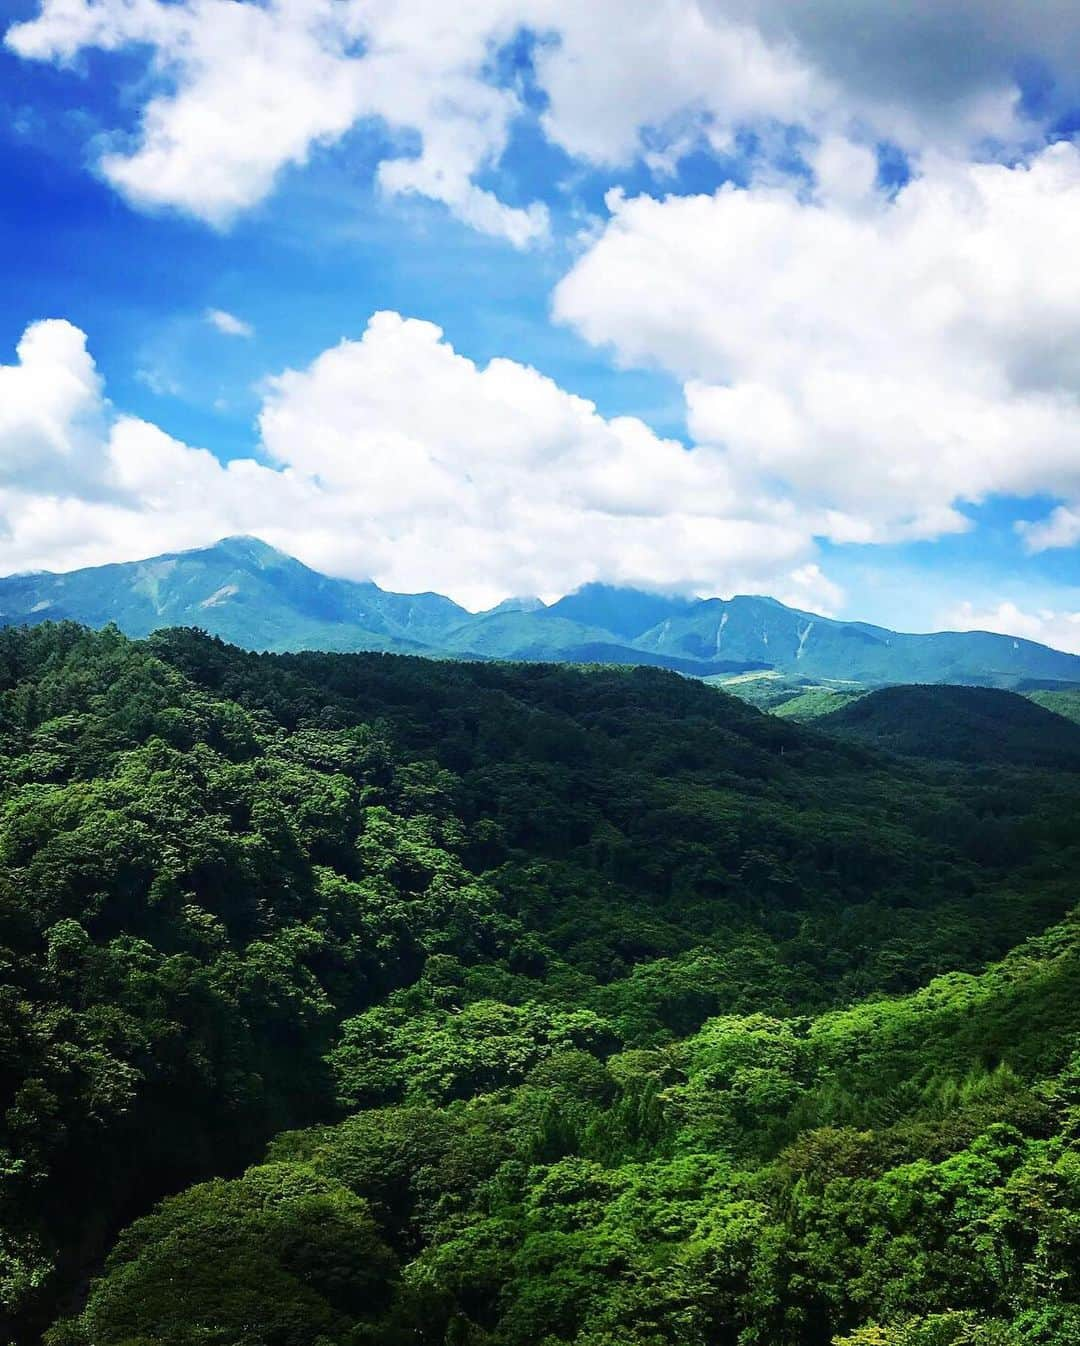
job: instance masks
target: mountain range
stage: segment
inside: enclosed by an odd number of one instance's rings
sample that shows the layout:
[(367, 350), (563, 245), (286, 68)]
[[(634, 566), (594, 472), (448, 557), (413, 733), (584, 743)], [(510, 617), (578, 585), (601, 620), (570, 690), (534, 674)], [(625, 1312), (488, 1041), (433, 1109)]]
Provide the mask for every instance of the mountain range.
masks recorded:
[(0, 625), (34, 624), (50, 620), (73, 620), (95, 628), (112, 623), (136, 638), (165, 627), (196, 626), (243, 648), (281, 652), (305, 649), (397, 652), (446, 657), (538, 661), (654, 664), (705, 678), (749, 674), (871, 685), (942, 682), (1020, 688), (1080, 683), (1080, 657), (1025, 640), (987, 632), (907, 634), (860, 622), (843, 622), (785, 606), (772, 598), (756, 596), (696, 599), (592, 583), (548, 605), (535, 598), (512, 599), (477, 615), (436, 593), (395, 594), (375, 584), (328, 577), (253, 537), (231, 537), (205, 548), (63, 573), (39, 572), (0, 578)]

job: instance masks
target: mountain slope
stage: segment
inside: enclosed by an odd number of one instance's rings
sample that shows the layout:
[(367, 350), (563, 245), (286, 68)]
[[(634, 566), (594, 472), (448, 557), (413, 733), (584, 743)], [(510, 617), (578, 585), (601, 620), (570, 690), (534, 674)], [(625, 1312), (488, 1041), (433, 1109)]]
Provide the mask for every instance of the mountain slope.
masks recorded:
[(951, 682), (980, 685), (1010, 685), (1024, 678), (1060, 678), (1066, 681), (1080, 681), (1080, 658), (1029, 641), (987, 632), (905, 634), (859, 622), (844, 622), (789, 608), (769, 598), (738, 596), (730, 600), (701, 600), (683, 617), (670, 617), (635, 641), (642, 649), (694, 658), (724, 658), (767, 663), (783, 671), (815, 678), (840, 679), (866, 683)]
[(462, 656), (535, 662), (634, 664), (662, 667), (696, 676), (736, 673), (763, 667), (759, 664), (724, 659), (704, 661), (640, 649), (607, 630), (561, 616), (561, 603), (546, 609), (529, 611), (504, 609), (476, 615), (445, 635), (441, 642), (443, 651)]
[(639, 637), (661, 623), (688, 616), (698, 604), (691, 600), (594, 583), (590, 583), (552, 604), (549, 610), (552, 615), (603, 628), (626, 641)]
[(257, 540), (231, 537), (207, 548), (61, 574), (41, 573), (0, 578), (0, 625), (15, 625), (69, 619), (94, 627), (115, 623), (124, 633), (138, 638), (171, 626), (196, 626), (246, 648), (282, 652), (310, 649), (345, 652), (376, 651), (536, 661), (657, 665), (700, 677), (756, 669), (815, 684), (832, 682), (870, 686), (915, 682), (996, 686), (1029, 690), (1035, 687), (1080, 685), (1080, 658), (1028, 641), (986, 632), (902, 634), (861, 622), (843, 622), (787, 607), (771, 598), (747, 596), (698, 600), (592, 583), (548, 606), (533, 598), (512, 599), (485, 613), (473, 614), (440, 594), (394, 594), (374, 584), (327, 577)]
[(125, 634), (138, 637), (172, 625), (194, 625), (242, 646), (276, 651), (312, 647), (334, 650), (424, 650), (470, 614), (450, 600), (435, 594), (401, 595), (387, 593), (374, 584), (328, 578), (256, 539), (235, 536), (204, 549), (164, 555), (144, 561), (91, 568), (64, 574), (39, 573), (0, 579), (0, 620), (6, 625), (68, 619), (99, 628), (113, 621)]

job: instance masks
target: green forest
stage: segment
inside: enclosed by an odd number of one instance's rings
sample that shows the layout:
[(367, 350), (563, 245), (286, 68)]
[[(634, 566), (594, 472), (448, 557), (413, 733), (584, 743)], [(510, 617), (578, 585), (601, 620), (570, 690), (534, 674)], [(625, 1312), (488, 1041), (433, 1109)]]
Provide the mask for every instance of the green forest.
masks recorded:
[(867, 697), (811, 725), (767, 714), (719, 689), (659, 668), (449, 662), (386, 654), (251, 654), (188, 628), (136, 639), (66, 623), (0, 631), (0, 1091), (0, 1341), (80, 1346), (1080, 1346), (1080, 727), (1010, 693), (948, 688)]

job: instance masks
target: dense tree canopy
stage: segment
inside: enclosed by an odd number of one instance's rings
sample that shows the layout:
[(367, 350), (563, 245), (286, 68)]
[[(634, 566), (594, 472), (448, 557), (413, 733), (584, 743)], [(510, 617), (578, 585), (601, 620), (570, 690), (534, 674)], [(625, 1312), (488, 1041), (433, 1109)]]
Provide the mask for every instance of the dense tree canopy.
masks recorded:
[(903, 758), (764, 715), (710, 687), (653, 669), (454, 664), (379, 655), (253, 656), (188, 630), (137, 641), (63, 625), (0, 632), (0, 1088), (0, 1291), (9, 1337), (32, 1342), (48, 1322), (51, 1346), (392, 1346), (413, 1341), (463, 1346), (735, 1346), (1049, 1346), (1080, 1341), (1080, 1059), (1076, 903), (1080, 777), (1035, 754), (973, 767)]

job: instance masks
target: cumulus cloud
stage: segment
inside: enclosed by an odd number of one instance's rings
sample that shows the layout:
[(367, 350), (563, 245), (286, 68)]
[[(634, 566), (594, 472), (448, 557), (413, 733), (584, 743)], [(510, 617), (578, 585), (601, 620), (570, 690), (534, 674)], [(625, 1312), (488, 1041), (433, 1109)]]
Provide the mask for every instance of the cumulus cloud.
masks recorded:
[(781, 578), (773, 596), (789, 606), (798, 609), (807, 609), (828, 616), (836, 616), (844, 606), (845, 596), (843, 589), (824, 574), (820, 565), (809, 561)]
[(251, 461), (223, 466), (211, 453), (185, 446), (148, 423), (117, 413), (107, 399), (83, 332), (65, 320), (47, 320), (30, 325), (17, 347), (17, 363), (0, 367), (0, 550), (4, 571), (89, 564), (156, 553), (235, 530), (243, 518), (252, 532), (257, 519), (307, 507), (312, 490), (288, 473), (274, 472)]
[(1064, 505), (1058, 506), (1043, 520), (1021, 522), (1018, 527), (1028, 551), (1037, 552), (1057, 548), (1068, 548), (1080, 543), (1080, 502), (1074, 507)]
[(1067, 652), (1080, 654), (1080, 612), (1057, 611), (1050, 609), (1024, 611), (1012, 602), (1006, 601), (993, 608), (981, 609), (966, 601), (948, 615), (947, 624), (953, 629), (990, 631), (1032, 640)]
[(531, 368), (500, 358), (480, 368), (451, 349), (436, 326), (386, 313), (374, 316), (362, 341), (344, 341), (307, 367), (272, 381), (259, 423), (269, 458), (319, 480), (331, 494), (356, 502), (379, 519), (378, 535), (327, 545), (354, 547), (353, 566), (367, 565), (393, 587), (418, 589), (438, 582), (483, 601), (509, 593), (562, 593), (589, 578), (714, 590), (762, 583), (806, 556), (810, 538), (798, 519), (766, 502), (735, 499), (721, 455), (710, 449), (687, 451), (680, 443), (659, 438), (637, 418), (601, 418), (592, 403), (569, 394)]
[(205, 321), (223, 335), (244, 338), (250, 338), (254, 336), (254, 327), (248, 322), (225, 310), (210, 307), (204, 314)]
[(17, 364), (0, 367), (0, 485), (46, 492), (70, 486), (81, 492), (100, 495), (103, 489), (103, 435), (107, 414), (101, 383), (82, 332), (65, 320), (46, 320), (29, 326), (16, 348)]
[[(1039, 0), (1021, 7), (1007, 0), (799, 0), (595, 0), (587, 6), (567, 0), (540, 6), (556, 39), (540, 52), (538, 79), (550, 102), (543, 123), (553, 141), (591, 162), (622, 163), (641, 149), (643, 131), (651, 144), (688, 142), (688, 127), (718, 147), (729, 144), (734, 130), (775, 122), (801, 126), (815, 136), (845, 134), (859, 126), (916, 154), (927, 148), (962, 152), (990, 141), (1015, 148), (1040, 143), (1045, 122), (1074, 105), (1080, 93), (1080, 11), (1071, 0)], [(1044, 98), (1041, 122), (1022, 108), (1016, 67), (1023, 63), (1039, 70)], [(540, 23), (537, 7), (521, 5), (522, 23)]]
[(492, 47), (512, 34), (512, 17), (500, 0), (485, 0), (471, 16), (427, 0), (404, 4), (350, 0), (272, 0), (267, 5), (216, 0), (44, 0), (37, 18), (8, 29), (6, 44), (23, 58), (69, 63), (85, 48), (117, 50), (132, 46), (150, 49), (156, 76), (134, 148), (114, 149), (100, 161), (104, 176), (137, 206), (178, 208), (221, 227), (268, 194), (284, 166), (305, 164), (314, 146), (337, 141), (360, 120), (380, 117), (392, 131), (418, 134), (421, 150), (383, 161), (379, 178), (390, 193), (416, 192), (442, 202), (475, 227), (522, 245), (544, 234), (547, 224), (544, 207), (511, 208), (472, 180), (500, 157), (519, 101), (511, 90), (495, 88), (483, 75)]
[[(660, 365), (683, 378), (692, 434), (721, 453), (737, 489), (767, 491), (817, 513), (817, 531), (841, 542), (880, 542), (937, 536), (969, 526), (961, 507), (995, 494), (1080, 499), (1080, 274), (1073, 259), (1080, 222), (1080, 148), (1062, 142), (1015, 166), (934, 158), (893, 199), (871, 188), (860, 191), (823, 189), (811, 194), (789, 186), (725, 187), (712, 196), (610, 199), (614, 217), (557, 288), (553, 312), (595, 344), (609, 345), (625, 364)], [(1059, 543), (1072, 527), (1067, 512), (1052, 525)], [(1050, 545), (1050, 532), (1029, 532), (1029, 545)]]
[(552, 0), (532, 7), (531, 23), (546, 26), (552, 39), (540, 47), (535, 61), (537, 80), (549, 100), (541, 122), (549, 138), (569, 153), (591, 163), (609, 166), (626, 164), (648, 147), (661, 162), (702, 141), (720, 149), (730, 148), (735, 129), (762, 121), (819, 122), (835, 105), (835, 93), (787, 42), (768, 44), (753, 24), (731, 16), (720, 6), (706, 6), (695, 0), (597, 0), (585, 5), (572, 0)]
[(1035, 0), (1023, 5), (1003, 0), (861, 0), (703, 0), (706, 9), (752, 24), (767, 44), (792, 47), (806, 64), (841, 92), (845, 105), (900, 141), (964, 144), (976, 137), (1017, 134), (1017, 66), (1023, 62), (1040, 67), (1049, 115), (1068, 107), (1077, 94), (1080, 65), (1080, 11), (1072, 0)]
[[(1041, 127), (1024, 122), (1017, 101), (1015, 55), (1041, 59), (1065, 96), (1080, 44), (1080, 9), (1055, 0), (1018, 10), (997, 0), (853, 5), (852, 0), (479, 0), (457, 9), (429, 0), (42, 0), (38, 17), (10, 27), (5, 41), (24, 58), (72, 63), (88, 48), (150, 52), (137, 133), (105, 154), (101, 171), (137, 205), (178, 207), (220, 226), (268, 194), (281, 172), (370, 118), (382, 122), (387, 148), (376, 174), (385, 191), (437, 199), (474, 227), (524, 247), (549, 229), (543, 205), (507, 205), (490, 185), (518, 118), (531, 114), (516, 82), (495, 75), (508, 43), (530, 31), (544, 134), (577, 159), (613, 170), (641, 156), (662, 168), (693, 145), (729, 146), (738, 129), (802, 125), (804, 171), (787, 180), (777, 168), (711, 196), (608, 198), (613, 218), (594, 235), (555, 295), (554, 314), (628, 363), (662, 366), (682, 378), (695, 449), (689, 454), (633, 420), (608, 420), (523, 366), (499, 360), (480, 370), (452, 351), (435, 328), (381, 316), (364, 336), (269, 384), (261, 421), (268, 467), (250, 464), (252, 497), (321, 565), (349, 548), (347, 565), (403, 587), (428, 583), (433, 554), (462, 593), (481, 568), (515, 591), (557, 591), (593, 574), (710, 587), (780, 584), (836, 606), (812, 560), (811, 535), (860, 544), (935, 537), (970, 527), (965, 507), (998, 492), (1062, 502), (1020, 528), (1029, 551), (1080, 542), (1080, 276), (1073, 257), (1080, 218), (1080, 150), (1068, 143), (1038, 148)], [(34, 502), (66, 500), (125, 510), (113, 453), (122, 422), (107, 406), (81, 333), (62, 324), (29, 329), (0, 408), (8, 488), (25, 482)], [(888, 134), (916, 154), (914, 179), (892, 195), (879, 190), (875, 138)], [(275, 512), (285, 480), (318, 522), (305, 532)], [(965, 157), (987, 135), (1022, 149), (1005, 164)], [(478, 559), (457, 569), (427, 542), (441, 532)], [(244, 320), (215, 309), (205, 317), (226, 335), (249, 335)], [(430, 413), (412, 393), (417, 385), (441, 390)], [(246, 504), (235, 501), (225, 531), (237, 531)]]
[[(516, 592), (555, 596), (591, 579), (659, 585), (706, 593), (777, 590), (798, 595), (801, 606), (835, 606), (840, 595), (814, 562), (812, 537), (798, 514), (766, 497), (735, 496), (722, 453), (662, 439), (635, 418), (604, 419), (590, 401), (569, 394), (534, 369), (500, 358), (481, 367), (457, 353), (431, 324), (384, 312), (373, 317), (362, 338), (330, 348), (308, 366), (268, 380), (260, 421), (262, 458), (225, 463), (109, 406), (81, 332), (65, 322), (31, 327), (20, 345), (20, 363), (0, 370), (0, 459), (11, 467), (0, 479), (0, 569), (63, 568), (154, 554), (240, 532), (257, 534), (319, 568), (404, 591), (436, 588), (478, 609)], [(42, 459), (39, 472), (25, 470), (31, 457)]]
[(379, 119), (407, 148), (388, 150), (377, 171), (389, 193), (416, 193), (441, 202), (472, 226), (521, 246), (544, 236), (549, 223), (543, 205), (510, 206), (480, 180), (499, 163), (515, 122), (530, 113), (513, 81), (497, 78), (498, 56), (522, 32), (535, 37), (534, 77), (545, 101), (539, 124), (550, 141), (585, 163), (613, 167), (642, 156), (657, 166), (669, 165), (695, 144), (727, 149), (739, 129), (798, 124), (817, 137), (841, 135), (860, 125), (917, 153), (927, 147), (965, 147), (992, 138), (1014, 147), (1039, 142), (1040, 128), (1021, 117), (1013, 68), (1017, 53), (1041, 60), (1067, 90), (1079, 63), (1080, 21), (1076, 5), (1054, 0), (1019, 8), (999, 0), (957, 0), (947, 5), (896, 0), (868, 6), (843, 0), (592, 0), (477, 0), (451, 7), (439, 0), (270, 0), (265, 4), (215, 0), (43, 0), (37, 17), (9, 28), (6, 44), (24, 58), (70, 64), (85, 48), (148, 50), (154, 78), (142, 85), (141, 127), (132, 146), (114, 147), (100, 163), (106, 178), (138, 206), (180, 208), (219, 226), (267, 195), (284, 167), (305, 164), (314, 147), (334, 143), (365, 119)]

